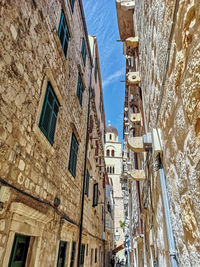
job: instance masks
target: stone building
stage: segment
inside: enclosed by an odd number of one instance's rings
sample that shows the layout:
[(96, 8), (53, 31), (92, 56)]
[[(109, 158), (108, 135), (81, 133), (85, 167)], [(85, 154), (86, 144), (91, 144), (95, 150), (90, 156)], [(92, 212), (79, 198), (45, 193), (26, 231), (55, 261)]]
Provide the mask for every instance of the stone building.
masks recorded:
[(123, 43), (123, 52), (126, 59), (126, 75), (124, 113), (124, 170), (121, 180), (125, 191), (129, 197), (129, 202), (126, 231), (128, 235), (126, 243), (130, 243), (129, 260), (131, 266), (180, 266), (195, 267), (199, 266), (200, 259), (199, 248), (200, 244), (199, 225), (200, 218), (199, 209), (200, 150), (200, 92), (199, 88), (200, 78), (200, 47), (199, 43), (200, 33), (200, 1), (181, 1), (177, 0), (171, 1), (140, 1), (116, 0), (116, 5), (120, 38)]
[[(110, 209), (110, 213), (113, 213), (114, 217), (114, 235), (116, 235), (116, 233), (120, 235), (119, 240), (115, 240), (115, 249), (124, 243), (124, 238), (123, 229), (121, 226), (121, 222), (125, 221), (124, 220), (123, 205), (123, 196), (120, 181), (120, 177), (122, 170), (122, 161), (121, 142), (118, 141), (118, 132), (116, 128), (112, 126), (111, 125), (109, 121), (109, 125), (106, 128), (106, 132), (105, 153), (104, 151), (106, 165), (106, 169), (108, 176), (111, 181), (113, 189), (114, 210)], [(123, 250), (118, 253), (118, 257), (122, 258), (123, 254)], [(109, 205), (112, 203), (106, 203)]]
[[(104, 242), (102, 234), (104, 230), (104, 205), (97, 205), (104, 202), (103, 168), (99, 168), (99, 160), (104, 167), (103, 141), (104, 127), (104, 111), (101, 106), (101, 117), (92, 103), (101, 101), (103, 107), (103, 98), (101, 90), (101, 100), (90, 94), (93, 85), (93, 92), (99, 92), (98, 85), (93, 83), (96, 74), (100, 82), (100, 69), (95, 73), (95, 61), (98, 55), (91, 53), (82, 4), (81, 0), (28, 1), (2, 0), (0, 6), (0, 37), (0, 68), (1, 72), (0, 81), (0, 230), (0, 266), (11, 267), (17, 262), (18, 266), (46, 266), (50, 267), (59, 266), (103, 266), (104, 256)], [(92, 115), (94, 127), (88, 136), (90, 111)], [(99, 148), (99, 157), (94, 160), (97, 148)], [(98, 139), (98, 146), (95, 142), (94, 138)]]

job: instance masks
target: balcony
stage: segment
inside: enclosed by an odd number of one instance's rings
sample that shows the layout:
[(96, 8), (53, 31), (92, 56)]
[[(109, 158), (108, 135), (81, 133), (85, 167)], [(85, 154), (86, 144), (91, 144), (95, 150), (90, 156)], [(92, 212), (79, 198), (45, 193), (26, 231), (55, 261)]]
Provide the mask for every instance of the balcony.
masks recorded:
[(132, 151), (137, 153), (138, 152), (145, 152), (144, 144), (143, 141), (143, 137), (139, 136), (141, 137), (129, 137), (128, 139), (128, 143), (127, 141), (128, 146)]
[(146, 178), (145, 171), (143, 170), (133, 169), (130, 173), (131, 178), (136, 181), (144, 181)]

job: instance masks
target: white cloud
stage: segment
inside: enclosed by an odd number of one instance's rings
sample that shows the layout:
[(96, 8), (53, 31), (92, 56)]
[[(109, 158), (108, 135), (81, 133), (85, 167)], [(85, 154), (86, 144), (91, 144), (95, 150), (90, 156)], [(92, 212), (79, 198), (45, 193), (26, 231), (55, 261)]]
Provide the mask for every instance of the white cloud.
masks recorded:
[(113, 82), (114, 81), (123, 74), (124, 74), (125, 68), (124, 70), (124, 66), (122, 69), (117, 71), (110, 75), (102, 82), (102, 86), (104, 87)]

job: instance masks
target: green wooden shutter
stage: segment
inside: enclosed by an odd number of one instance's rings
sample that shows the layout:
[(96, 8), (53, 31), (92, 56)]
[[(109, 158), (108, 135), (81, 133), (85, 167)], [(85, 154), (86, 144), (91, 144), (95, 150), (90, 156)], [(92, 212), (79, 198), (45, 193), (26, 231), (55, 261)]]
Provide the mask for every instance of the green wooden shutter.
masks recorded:
[(88, 197), (89, 193), (89, 183), (90, 175), (88, 170), (87, 169), (86, 176), (86, 180), (85, 189), (85, 193)]
[(58, 34), (61, 44), (65, 57), (67, 56), (68, 45), (70, 38), (69, 28), (68, 27), (65, 16), (63, 10), (61, 14), (60, 21), (58, 30)]
[(48, 83), (46, 91), (46, 93), (42, 109), (42, 111), (40, 119), (39, 126), (42, 131), (52, 145), (53, 145), (54, 140), (54, 136), (56, 127), (57, 117), (59, 109), (60, 104), (59, 103), (56, 96), (50, 83)]
[(84, 263), (85, 249), (85, 244), (81, 244), (81, 251), (80, 255), (81, 253), (80, 258), (80, 264), (83, 265)]
[(75, 257), (76, 243), (77, 242), (73, 242), (72, 244), (72, 248), (71, 259), (70, 267), (74, 267)]
[(93, 207), (97, 206), (98, 204), (98, 183), (97, 183), (93, 185)]
[(26, 263), (26, 261), (28, 250), (30, 238), (29, 236), (25, 236), (17, 234), (15, 236), (13, 245), (12, 250), (10, 257), (9, 265), (7, 266), (12, 267), (24, 267)]
[(67, 246), (67, 242), (64, 241), (60, 241), (58, 254), (57, 267), (64, 267), (65, 263), (66, 251)]
[(77, 161), (78, 151), (78, 147), (79, 145), (77, 140), (74, 134), (72, 134), (71, 144), (70, 155), (68, 168), (71, 173), (75, 178), (76, 176), (76, 167)]

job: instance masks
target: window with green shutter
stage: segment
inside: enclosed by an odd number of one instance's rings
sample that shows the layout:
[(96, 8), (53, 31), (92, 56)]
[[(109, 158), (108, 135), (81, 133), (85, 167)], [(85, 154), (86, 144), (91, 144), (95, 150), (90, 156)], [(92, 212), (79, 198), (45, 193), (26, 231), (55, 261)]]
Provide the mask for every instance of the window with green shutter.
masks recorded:
[(80, 264), (81, 266), (84, 265), (85, 251), (85, 244), (81, 244), (81, 248), (80, 257)]
[(82, 40), (82, 44), (81, 51), (82, 57), (84, 64), (85, 67), (86, 59), (86, 47), (84, 37)]
[(58, 258), (57, 263), (57, 267), (64, 267), (65, 265), (66, 250), (67, 246), (67, 242), (64, 241), (60, 241), (59, 245)]
[(70, 36), (69, 28), (68, 27), (65, 16), (63, 11), (62, 10), (61, 14), (59, 26), (58, 30), (58, 34), (61, 44), (65, 57), (67, 56), (68, 44), (69, 44)]
[(93, 185), (93, 207), (97, 206), (98, 204), (98, 183), (97, 183)]
[(84, 87), (80, 73), (79, 73), (78, 77), (77, 90), (77, 96), (79, 100), (80, 105), (82, 106), (83, 93), (85, 88)]
[(55, 94), (51, 85), (50, 82), (48, 82), (46, 92), (41, 115), (40, 119), (39, 126), (41, 130), (47, 138), (49, 142), (53, 145), (57, 119), (60, 105)]
[(9, 263), (8, 267), (24, 267), (26, 263), (26, 260), (29, 246), (30, 236), (26, 236), (18, 234), (16, 234), (14, 240), (12, 250), (10, 257)]
[(74, 11), (74, 8), (75, 0), (70, 0), (70, 4), (72, 12)]
[(76, 242), (72, 242), (72, 246), (71, 259), (70, 267), (74, 267), (75, 257), (76, 246)]
[(90, 175), (88, 170), (87, 169), (86, 175), (85, 188), (85, 193), (88, 197), (89, 193), (89, 183)]
[(72, 134), (71, 145), (70, 153), (69, 164), (68, 168), (71, 173), (75, 179), (76, 176), (76, 167), (77, 161), (78, 149), (79, 145), (77, 140), (74, 134)]
[(97, 57), (95, 60), (95, 82), (97, 82)]

